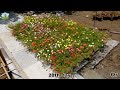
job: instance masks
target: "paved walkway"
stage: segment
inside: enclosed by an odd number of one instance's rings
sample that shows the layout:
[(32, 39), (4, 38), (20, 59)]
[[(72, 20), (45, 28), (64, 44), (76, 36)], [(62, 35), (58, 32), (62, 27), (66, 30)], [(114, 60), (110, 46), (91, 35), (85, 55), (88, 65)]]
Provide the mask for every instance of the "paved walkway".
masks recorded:
[[(30, 80), (31, 79), (58, 79), (54, 77), (49, 77), (49, 74), (52, 73), (52, 70), (47, 67), (46, 68), (44, 67), (43, 66), (42, 62), (38, 61), (35, 57), (33, 53), (28, 52), (27, 50), (20, 42), (16, 41), (16, 38), (12, 36), (12, 35), (9, 29), (7, 29), (7, 25), (1, 24), (0, 25), (0, 38), (4, 43), (9, 50), (12, 54), (14, 57), (16, 61), (23, 70)], [(83, 79), (82, 77), (76, 74), (75, 77), (76, 75), (75, 79), (80, 78), (78, 79)], [(21, 18), (17, 21), (22, 21), (23, 17), (22, 16), (18, 16)]]

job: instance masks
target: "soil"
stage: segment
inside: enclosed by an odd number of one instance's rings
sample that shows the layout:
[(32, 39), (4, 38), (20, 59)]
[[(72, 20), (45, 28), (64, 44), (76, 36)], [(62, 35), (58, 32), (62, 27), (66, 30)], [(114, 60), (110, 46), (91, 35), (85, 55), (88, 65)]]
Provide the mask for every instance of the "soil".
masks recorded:
[[(87, 67), (86, 67), (79, 73), (82, 74), (84, 78), (91, 79), (120, 79), (120, 44), (114, 48), (106, 57), (107, 58), (105, 58), (97, 65), (95, 69), (90, 69)], [(78, 22), (82, 24), (84, 24), (89, 27), (93, 28), (97, 27), (97, 28), (110, 29), (108, 30), (113, 31), (120, 32), (120, 20), (115, 20), (111, 21), (109, 20), (97, 21), (93, 21), (92, 18), (94, 14), (95, 16), (96, 12), (94, 11), (77, 11), (71, 15), (63, 15), (62, 17), (65, 19), (72, 20)], [(120, 34), (110, 33), (111, 38), (114, 40), (120, 41)], [(102, 11), (96, 11), (99, 13)], [(116, 11), (119, 13), (120, 13), (120, 11)], [(88, 17), (85, 16), (88, 15)]]

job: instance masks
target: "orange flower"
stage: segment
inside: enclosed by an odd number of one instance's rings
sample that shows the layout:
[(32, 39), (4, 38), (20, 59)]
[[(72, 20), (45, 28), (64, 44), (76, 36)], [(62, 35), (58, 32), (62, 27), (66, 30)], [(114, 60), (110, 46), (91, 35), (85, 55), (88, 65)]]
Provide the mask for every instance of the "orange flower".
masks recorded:
[(83, 47), (85, 46), (80, 46), (81, 49), (85, 48)]
[(31, 45), (33, 46), (36, 46), (36, 43), (34, 42), (33, 41)]

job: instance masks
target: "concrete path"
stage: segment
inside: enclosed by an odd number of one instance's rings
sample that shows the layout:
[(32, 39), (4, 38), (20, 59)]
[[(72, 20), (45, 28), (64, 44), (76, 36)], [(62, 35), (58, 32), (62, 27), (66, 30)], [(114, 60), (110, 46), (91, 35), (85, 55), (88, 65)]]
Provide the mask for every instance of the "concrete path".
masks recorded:
[[(52, 70), (47, 67), (46, 68), (44, 67), (43, 66), (42, 62), (41, 62), (36, 59), (34, 54), (27, 51), (27, 50), (20, 42), (16, 41), (16, 38), (12, 36), (11, 32), (10, 31), (7, 27), (7, 25), (1, 24), (0, 25), (0, 38), (4, 43), (9, 50), (12, 54), (14, 57), (16, 61), (28, 77), (30, 79), (58, 79), (55, 77), (49, 77), (49, 74), (52, 74)], [(76, 74), (74, 78), (77, 79), (77, 78), (82, 79), (83, 79), (83, 77)], [(17, 21), (22, 21), (23, 17), (19, 16), (21, 18)]]

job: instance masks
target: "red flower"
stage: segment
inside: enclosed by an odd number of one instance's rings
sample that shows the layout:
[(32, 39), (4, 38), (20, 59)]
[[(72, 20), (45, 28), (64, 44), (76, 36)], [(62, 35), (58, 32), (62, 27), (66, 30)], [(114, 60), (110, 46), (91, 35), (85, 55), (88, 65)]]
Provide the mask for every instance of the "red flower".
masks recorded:
[(63, 50), (58, 50), (59, 53), (63, 53)]
[(51, 60), (55, 61), (54, 60), (58, 57), (54, 56), (53, 56)]
[(31, 45), (33, 46), (36, 46), (36, 43), (34, 42), (33, 41)]

